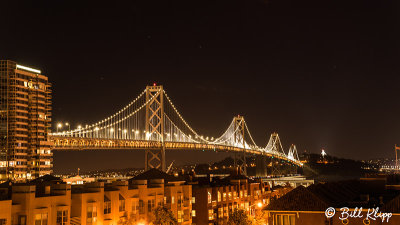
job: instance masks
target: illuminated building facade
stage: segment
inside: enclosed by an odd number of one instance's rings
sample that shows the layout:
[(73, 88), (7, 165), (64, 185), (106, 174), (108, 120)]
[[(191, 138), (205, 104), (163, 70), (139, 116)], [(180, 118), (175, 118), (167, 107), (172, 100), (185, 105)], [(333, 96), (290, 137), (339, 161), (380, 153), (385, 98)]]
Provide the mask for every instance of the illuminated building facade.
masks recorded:
[(129, 181), (115, 181), (111, 183), (97, 182), (88, 183), (81, 185), (73, 185), (67, 184), (57, 177), (46, 175), (26, 183), (7, 183), (0, 184), (0, 225), (26, 225), (30, 224), (51, 225), (106, 225), (129, 224), (149, 224), (153, 219), (155, 209), (159, 206), (163, 206), (171, 210), (179, 225), (187, 225), (191, 224), (192, 201), (191, 185), (186, 185), (185, 182), (164, 173), (150, 170)]
[(0, 60), (0, 135), (1, 139), (0, 148), (0, 180), (9, 179), (20, 181), (27, 179), (35, 178), (52, 172), (52, 154), (47, 137), (49, 132), (51, 117), (51, 86), (46, 76), (42, 75), (40, 70), (35, 69), (20, 65), (15, 62), (8, 60)]
[(220, 224), (227, 224), (230, 214), (236, 209), (244, 209), (249, 215), (254, 216), (259, 213), (261, 213), (261, 209), (266, 205), (269, 204), (271, 192), (268, 185), (266, 185), (261, 181), (251, 181), (243, 175), (236, 175), (234, 176), (230, 176), (223, 179), (216, 179), (212, 180), (209, 178), (193, 182), (192, 186), (193, 196), (192, 216), (193, 224), (199, 225)]

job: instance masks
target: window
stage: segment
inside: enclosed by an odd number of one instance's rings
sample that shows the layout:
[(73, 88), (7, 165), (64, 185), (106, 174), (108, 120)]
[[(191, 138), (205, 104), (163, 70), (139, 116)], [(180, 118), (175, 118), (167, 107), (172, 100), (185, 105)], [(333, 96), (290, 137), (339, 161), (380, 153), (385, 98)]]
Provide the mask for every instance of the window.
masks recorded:
[(228, 196), (229, 200), (232, 200), (232, 193), (230, 192), (229, 191)]
[(139, 212), (140, 214), (144, 214), (145, 212), (144, 204), (143, 200), (139, 200)]
[(247, 190), (244, 190), (244, 197), (247, 197)]
[(223, 196), (223, 201), (226, 201), (226, 193), (224, 191)]
[(151, 212), (153, 208), (154, 210), (155, 206), (155, 199), (150, 199), (152, 200), (148, 200), (148, 212)]
[[(21, 225), (26, 225), (26, 215), (19, 215), (18, 218), (18, 224)], [(0, 224), (1, 225), (1, 222)]]
[(122, 195), (119, 195), (119, 210), (120, 212), (125, 211), (125, 200)]
[(196, 217), (196, 210), (192, 210), (192, 217)]
[(192, 204), (195, 204), (196, 201), (195, 197), (192, 197)]
[(43, 213), (39, 214), (36, 214), (35, 217), (35, 225), (47, 225), (47, 213)]
[(171, 199), (171, 204), (174, 204), (174, 196), (172, 196)]
[(106, 201), (108, 202), (104, 202), (104, 214), (110, 214), (111, 212), (111, 201)]
[(184, 196), (179, 195), (178, 198), (178, 207), (182, 207), (183, 200), (182, 197)]
[(295, 225), (295, 215), (290, 215), (286, 214), (286, 215), (279, 214), (277, 215), (276, 216), (276, 223), (273, 225)]
[(208, 203), (211, 203), (212, 201), (212, 196), (210, 192), (208, 192)]
[(133, 214), (137, 214), (139, 209), (139, 206), (137, 201), (133, 201), (132, 204), (132, 212)]
[(208, 211), (208, 216), (209, 220), (213, 220), (213, 211), (214, 210), (210, 209)]
[(218, 209), (218, 218), (223, 218), (223, 208), (221, 207), (219, 208)]
[(96, 222), (97, 218), (97, 207), (95, 206), (88, 206), (87, 209), (87, 224), (91, 224)]
[[(7, 224), (7, 220), (5, 219), (0, 219), (0, 225), (6, 225)], [(26, 216), (25, 217), (26, 219)], [(25, 221), (25, 223), (26, 223), (26, 222)]]
[(182, 223), (183, 221), (183, 211), (178, 210), (180, 211), (178, 211), (177, 221), (178, 223)]
[(221, 193), (222, 192), (218, 191), (217, 196), (217, 201), (220, 202), (221, 200)]
[(66, 225), (68, 221), (68, 210), (59, 210), (61, 211), (57, 211), (56, 225)]
[(240, 194), (240, 198), (244, 197), (243, 196), (243, 191), (241, 189)]

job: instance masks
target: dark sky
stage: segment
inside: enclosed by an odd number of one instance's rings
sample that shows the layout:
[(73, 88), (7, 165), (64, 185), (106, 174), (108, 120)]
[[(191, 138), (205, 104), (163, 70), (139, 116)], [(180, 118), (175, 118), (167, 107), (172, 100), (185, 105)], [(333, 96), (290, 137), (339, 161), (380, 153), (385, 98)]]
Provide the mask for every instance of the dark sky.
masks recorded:
[[(1, 4), (0, 58), (15, 60), (21, 64), (41, 69), (53, 84), (53, 121), (68, 121), (73, 124), (94, 122), (110, 115), (133, 99), (149, 84), (155, 82), (162, 84), (187, 121), (200, 133), (218, 137), (236, 114), (244, 115), (257, 144), (265, 146), (271, 132), (279, 132), (286, 151), (291, 143), (296, 143), (299, 149), (318, 153), (322, 147), (331, 155), (359, 159), (394, 156), (394, 143), (400, 144), (399, 63), (399, 1), (370, 0), (291, 0), (147, 0), (94, 2), (63, 0), (9, 2)], [(121, 151), (109, 152), (100, 151), (89, 153), (55, 153), (55, 171), (114, 167), (143, 167), (143, 153)], [(170, 162), (174, 158), (180, 163), (197, 160), (202, 162), (223, 157), (215, 154), (185, 154), (168, 153)]]

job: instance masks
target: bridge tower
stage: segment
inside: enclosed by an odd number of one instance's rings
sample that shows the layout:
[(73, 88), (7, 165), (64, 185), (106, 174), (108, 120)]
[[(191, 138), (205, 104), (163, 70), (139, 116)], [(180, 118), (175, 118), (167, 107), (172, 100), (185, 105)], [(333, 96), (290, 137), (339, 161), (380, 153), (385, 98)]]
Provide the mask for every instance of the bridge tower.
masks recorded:
[(146, 103), (147, 101), (146, 110), (145, 126), (146, 132), (146, 139), (148, 140), (161, 142), (161, 149), (146, 149), (145, 154), (145, 169), (146, 171), (153, 168), (159, 169), (165, 172), (166, 171), (165, 158), (165, 151), (164, 134), (165, 136), (164, 127), (164, 93), (162, 84), (158, 86), (155, 85), (151, 86), (147, 86), (146, 89)]
[(243, 116), (237, 115), (234, 119), (234, 142), (238, 144), (243, 145), (243, 151), (241, 152), (235, 152), (234, 163), (234, 167), (237, 168), (242, 175), (247, 175), (246, 164), (246, 159), (245, 138), (244, 140), (245, 134), (245, 127), (244, 120)]

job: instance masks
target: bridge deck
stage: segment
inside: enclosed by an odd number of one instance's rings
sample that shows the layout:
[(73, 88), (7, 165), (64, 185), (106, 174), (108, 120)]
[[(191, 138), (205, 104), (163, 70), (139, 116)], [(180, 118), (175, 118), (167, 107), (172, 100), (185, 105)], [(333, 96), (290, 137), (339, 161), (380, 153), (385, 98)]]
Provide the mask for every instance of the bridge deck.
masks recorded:
[[(53, 150), (98, 150), (105, 149), (103, 150), (124, 149), (130, 150), (139, 149), (158, 149), (162, 148), (162, 143), (158, 141), (142, 140), (132, 140), (110, 139), (87, 138), (75, 137), (71, 137), (51, 136), (50, 140), (53, 144)], [(208, 150), (213, 151), (236, 152), (242, 152), (243, 148), (239, 147), (222, 145), (201, 143), (177, 142), (165, 142), (165, 150)], [(283, 154), (252, 149), (245, 149), (246, 153), (256, 155), (264, 155), (268, 157), (273, 157), (287, 161), (296, 165), (301, 166), (301, 163), (296, 160), (289, 159)]]

